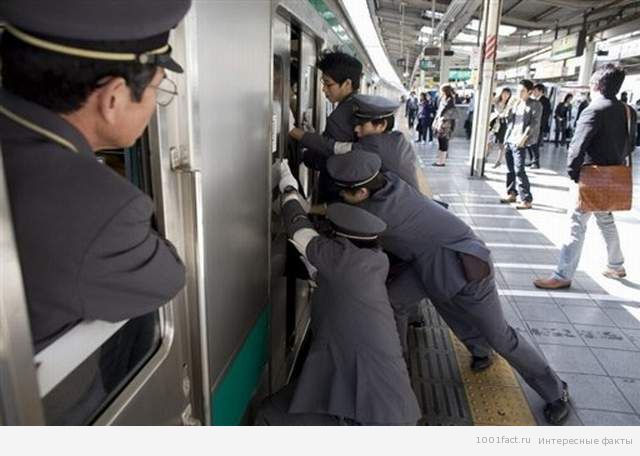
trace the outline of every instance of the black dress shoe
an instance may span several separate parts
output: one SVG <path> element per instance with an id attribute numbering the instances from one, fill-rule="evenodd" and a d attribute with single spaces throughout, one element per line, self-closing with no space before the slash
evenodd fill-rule
<path id="1" fill-rule="evenodd" d="M 485 370 L 491 366 L 492 360 L 490 356 L 483 357 L 473 356 L 472 361 L 470 366 L 472 371 L 479 372 Z"/>
<path id="2" fill-rule="evenodd" d="M 569 396 L 567 383 L 563 381 L 563 389 L 561 398 L 549 403 L 547 403 L 544 409 L 544 415 L 547 422 L 552 425 L 561 425 L 568 419 L 570 410 L 569 407 Z"/>
<path id="3" fill-rule="evenodd" d="M 536 163 L 532 163 L 531 166 L 532 169 L 540 169 L 540 165 Z"/>

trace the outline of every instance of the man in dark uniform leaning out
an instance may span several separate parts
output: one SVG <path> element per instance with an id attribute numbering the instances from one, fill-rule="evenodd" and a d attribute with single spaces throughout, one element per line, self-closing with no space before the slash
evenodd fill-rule
<path id="1" fill-rule="evenodd" d="M 398 291 L 409 304 L 423 297 L 428 297 L 453 331 L 474 356 L 474 363 L 487 359 L 493 349 L 509 362 L 523 378 L 547 403 L 543 413 L 550 424 L 562 424 L 569 414 L 567 385 L 556 374 L 542 355 L 513 329 L 504 318 L 496 287 L 490 252 L 485 245 L 462 220 L 413 188 L 392 173 L 380 173 L 381 161 L 376 154 L 360 151 L 350 153 L 331 157 L 327 163 L 328 173 L 343 190 L 339 193 L 345 202 L 367 210 L 384 221 L 388 225 L 381 238 L 383 248 L 411 266 L 402 279 L 403 289 Z"/>
<path id="2" fill-rule="evenodd" d="M 86 2 L 67 0 L 44 2 L 36 0 L 4 0 L 0 6 L 0 16 L 7 21 L 1 45 L 3 87 L 0 91 L 0 137 L 17 244 L 23 273 L 32 333 L 36 352 L 49 344 L 81 320 L 90 319 L 117 321 L 135 317 L 155 310 L 176 295 L 184 285 L 185 269 L 173 246 L 151 228 L 153 204 L 150 198 L 133 185 L 96 160 L 94 151 L 129 147 L 142 134 L 156 108 L 156 101 L 174 90 L 166 87 L 165 70 L 183 71 L 171 57 L 168 43 L 169 31 L 183 18 L 190 6 L 190 0 L 178 0 L 156 4 L 145 0 Z"/>
<path id="3" fill-rule="evenodd" d="M 316 271 L 317 290 L 313 294 L 311 313 L 312 344 L 299 378 L 279 392 L 264 401 L 258 413 L 256 425 L 331 425 L 350 424 L 373 425 L 414 425 L 420 416 L 420 409 L 410 383 L 385 285 L 389 264 L 386 256 L 379 247 L 378 236 L 386 227 L 382 221 L 367 211 L 340 203 L 331 204 L 326 213 L 334 231 L 330 236 L 320 235 L 308 218 L 300 202 L 297 183 L 287 164 L 282 162 L 279 189 L 283 193 L 282 206 L 283 217 L 289 238 L 299 252 Z"/>

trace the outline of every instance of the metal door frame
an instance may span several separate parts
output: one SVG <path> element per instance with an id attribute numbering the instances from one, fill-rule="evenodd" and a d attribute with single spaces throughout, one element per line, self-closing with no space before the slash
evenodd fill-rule
<path id="1" fill-rule="evenodd" d="M 0 250 L 2 254 L 0 258 L 0 424 L 9 425 L 44 425 L 42 403 L 39 397 L 35 366 L 33 362 L 33 348 L 22 276 L 14 233 L 4 169 L 2 152 L 0 147 Z"/>

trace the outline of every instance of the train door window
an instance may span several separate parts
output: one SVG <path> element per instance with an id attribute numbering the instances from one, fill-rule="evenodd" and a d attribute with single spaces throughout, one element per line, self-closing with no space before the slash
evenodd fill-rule
<path id="1" fill-rule="evenodd" d="M 36 353 L 35 360 L 39 385 L 47 425 L 84 425 L 93 422 L 156 351 L 160 344 L 161 334 L 161 313 L 158 311 L 118 323 L 109 323 L 101 321 L 82 321 Z M 100 152 L 97 157 L 102 163 L 129 180 L 146 193 L 151 194 L 149 145 L 147 133 L 130 148 Z"/>

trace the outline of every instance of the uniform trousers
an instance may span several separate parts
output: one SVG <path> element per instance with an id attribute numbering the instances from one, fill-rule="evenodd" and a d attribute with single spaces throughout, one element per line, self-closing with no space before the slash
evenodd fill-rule
<path id="1" fill-rule="evenodd" d="M 523 337 L 507 323 L 502 310 L 493 273 L 484 279 L 470 282 L 455 296 L 449 301 L 439 303 L 435 306 L 448 324 L 453 315 L 460 326 L 451 328 L 472 353 L 494 350 L 503 357 L 547 403 L 559 399 L 562 395 L 562 382 L 551 368 L 542 354 L 538 351 Z"/>
<path id="2" fill-rule="evenodd" d="M 493 267 L 486 278 L 469 282 L 454 296 L 448 300 L 431 299 L 432 304 L 456 336 L 467 348 L 473 356 L 483 357 L 488 356 L 494 350 L 502 356 L 545 401 L 552 402 L 562 396 L 562 382 L 551 368 L 543 355 L 534 348 L 525 338 L 520 336 L 507 322 L 503 313 L 494 278 Z M 421 288 L 416 285 L 418 275 L 410 270 L 405 272 L 389 285 L 389 294 L 402 340 L 406 342 L 406 319 L 401 317 L 409 314 L 412 305 L 418 298 Z"/>
<path id="3" fill-rule="evenodd" d="M 288 410 L 295 391 L 295 383 L 291 383 L 276 393 L 266 398 L 261 405 L 257 413 L 254 421 L 254 425 L 263 426 L 337 426 L 394 425 L 412 426 L 417 423 L 397 423 L 393 424 L 387 423 L 382 424 L 378 423 L 361 423 L 348 418 L 344 418 L 333 415 L 317 413 L 290 413 Z"/>
<path id="4" fill-rule="evenodd" d="M 265 426 L 326 426 L 357 425 L 354 421 L 342 418 L 332 415 L 316 413 L 290 413 L 288 410 L 295 391 L 295 384 L 289 384 L 276 393 L 266 398 L 261 405 L 254 421 L 254 425 Z"/>

